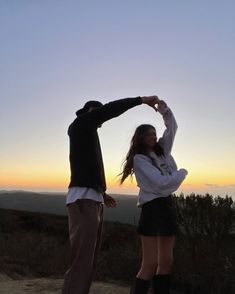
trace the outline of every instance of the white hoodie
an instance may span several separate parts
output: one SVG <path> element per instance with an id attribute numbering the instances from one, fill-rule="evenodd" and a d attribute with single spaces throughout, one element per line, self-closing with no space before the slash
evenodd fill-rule
<path id="1" fill-rule="evenodd" d="M 134 157 L 134 172 L 136 179 L 138 185 L 140 189 L 138 197 L 138 201 L 137 205 L 141 206 L 145 203 L 159 197 L 166 197 L 177 190 L 187 175 L 187 171 L 185 169 L 181 169 L 177 170 L 177 166 L 172 156 L 171 157 L 171 152 L 177 128 L 177 124 L 173 114 L 169 107 L 159 107 L 158 110 L 162 114 L 166 128 L 165 132 L 158 142 L 161 147 L 162 147 L 164 152 L 164 156 L 158 156 L 153 152 L 149 153 L 149 157 L 145 155 L 141 154 L 136 154 Z"/>

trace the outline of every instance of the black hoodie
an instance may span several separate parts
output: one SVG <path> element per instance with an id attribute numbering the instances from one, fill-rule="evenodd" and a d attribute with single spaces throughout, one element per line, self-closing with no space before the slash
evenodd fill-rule
<path id="1" fill-rule="evenodd" d="M 87 112 L 78 116 L 69 127 L 68 132 L 70 139 L 70 153 L 69 157 L 70 161 L 71 178 L 69 187 L 74 187 L 76 186 L 92 188 L 101 193 L 105 192 L 106 186 L 103 162 L 97 129 L 102 123 L 120 115 L 131 108 L 141 104 L 142 102 L 141 97 L 129 98 L 117 100 L 106 104 L 99 108 L 90 112 Z"/>

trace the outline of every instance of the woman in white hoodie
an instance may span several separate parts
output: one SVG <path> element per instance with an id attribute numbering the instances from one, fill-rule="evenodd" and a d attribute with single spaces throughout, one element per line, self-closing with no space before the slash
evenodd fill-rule
<path id="1" fill-rule="evenodd" d="M 136 294 L 143 294 L 147 293 L 152 279 L 153 291 L 154 294 L 168 294 L 170 289 L 169 282 L 170 272 L 173 259 L 173 250 L 177 228 L 175 215 L 172 198 L 171 194 L 177 190 L 187 175 L 186 169 L 177 169 L 177 166 L 171 154 L 174 139 L 177 128 L 177 124 L 171 110 L 163 100 L 159 100 L 157 109 L 154 107 L 163 117 L 167 129 L 158 141 L 155 128 L 151 125 L 146 124 L 138 126 L 131 141 L 130 148 L 126 157 L 123 170 L 121 177 L 122 184 L 128 176 L 135 174 L 138 185 L 140 189 L 138 197 L 138 205 L 141 209 L 141 213 L 137 230 L 141 238 L 142 250 L 142 260 L 141 267 L 136 277 L 135 283 L 131 289 L 131 293 Z"/>

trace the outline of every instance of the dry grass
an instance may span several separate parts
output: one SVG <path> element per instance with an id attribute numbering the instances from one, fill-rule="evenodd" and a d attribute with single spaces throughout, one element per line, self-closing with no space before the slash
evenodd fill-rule
<path id="1" fill-rule="evenodd" d="M 43 279 L 19 280 L 14 281 L 8 280 L 4 281 L 0 281 L 0 294 L 38 294 L 57 294 L 61 293 L 62 283 L 63 285 L 63 279 Z M 90 289 L 90 294 L 125 294 L 129 293 L 128 287 L 124 287 L 116 284 L 96 282 L 92 286 L 91 291 Z"/>

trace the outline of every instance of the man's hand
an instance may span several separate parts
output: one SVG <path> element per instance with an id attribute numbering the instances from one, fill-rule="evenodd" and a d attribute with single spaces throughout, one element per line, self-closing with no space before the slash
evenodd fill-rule
<path id="1" fill-rule="evenodd" d="M 105 193 L 104 193 L 103 197 L 104 199 L 104 203 L 108 208 L 112 208 L 116 207 L 117 203 L 114 198 L 113 198 L 109 195 Z"/>
<path id="2" fill-rule="evenodd" d="M 156 103 L 157 104 L 159 101 L 159 100 L 158 96 L 142 96 L 141 99 L 142 99 L 142 103 L 149 105 L 150 107 L 154 107 Z"/>

